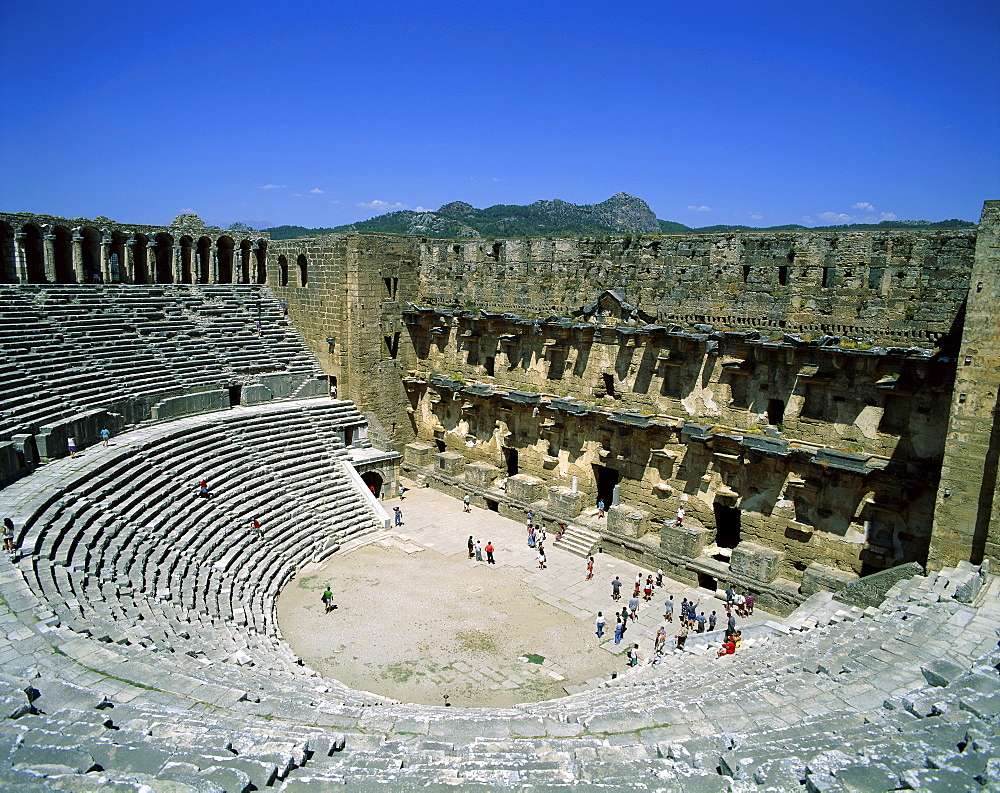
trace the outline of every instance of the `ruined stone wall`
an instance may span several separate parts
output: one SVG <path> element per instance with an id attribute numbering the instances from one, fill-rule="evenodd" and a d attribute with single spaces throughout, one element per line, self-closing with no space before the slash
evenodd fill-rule
<path id="1" fill-rule="evenodd" d="M 868 338 L 881 344 L 933 344 L 950 329 L 967 289 L 975 230 L 927 231 L 781 232 L 693 234 L 592 239 L 510 239 L 494 241 L 432 241 L 423 244 L 421 264 L 421 300 L 431 305 L 480 308 L 521 313 L 568 313 L 591 301 L 598 288 L 624 289 L 630 302 L 657 322 L 711 323 L 720 326 L 770 328 Z"/>
<path id="2" fill-rule="evenodd" d="M 964 560 L 978 564 L 984 559 L 1000 562 L 1000 496 L 997 473 L 1000 453 L 1000 317 L 1000 201 L 987 201 L 980 223 L 956 376 L 950 402 L 951 410 L 928 565 L 935 569 Z"/>
<path id="3" fill-rule="evenodd" d="M 402 324 L 402 306 L 417 296 L 418 239 L 402 235 L 377 235 L 356 233 L 271 242 L 268 257 L 268 281 L 279 299 L 285 301 L 290 316 L 329 375 L 335 378 L 339 397 L 353 400 L 367 410 L 373 410 L 387 432 L 399 445 L 415 438 L 415 426 L 406 410 L 407 402 L 402 383 L 402 346 L 407 343 Z M 303 284 L 302 266 L 307 274 Z"/>

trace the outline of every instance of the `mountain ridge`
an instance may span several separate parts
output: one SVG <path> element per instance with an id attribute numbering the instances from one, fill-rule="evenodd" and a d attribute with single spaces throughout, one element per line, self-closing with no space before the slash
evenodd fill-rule
<path id="1" fill-rule="evenodd" d="M 875 224 L 849 224 L 833 226 L 807 226 L 795 224 L 758 228 L 740 225 L 723 225 L 692 227 L 676 222 L 658 219 L 644 200 L 621 192 L 598 204 L 577 205 L 558 199 L 536 201 L 529 205 L 494 205 L 480 210 L 463 201 L 450 202 L 433 211 L 398 210 L 363 221 L 334 227 L 309 229 L 301 226 L 279 226 L 266 229 L 274 240 L 355 231 L 410 234 L 436 238 L 472 239 L 535 236 L 585 236 L 619 234 L 664 234 L 751 231 L 852 230 L 890 228 L 959 228 L 974 227 L 976 223 L 955 219 L 940 221 L 885 221 Z"/>

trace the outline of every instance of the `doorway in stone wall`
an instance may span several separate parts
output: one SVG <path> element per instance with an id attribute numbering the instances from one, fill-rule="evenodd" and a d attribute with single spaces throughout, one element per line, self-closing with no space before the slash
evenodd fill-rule
<path id="1" fill-rule="evenodd" d="M 361 477 L 370 491 L 374 494 L 376 498 L 380 498 L 381 496 L 384 483 L 383 477 L 377 472 L 373 471 L 362 473 Z"/>
<path id="2" fill-rule="evenodd" d="M 717 532 L 716 545 L 725 548 L 734 548 L 740 543 L 741 512 L 738 508 L 715 502 L 713 505 Z"/>
<path id="3" fill-rule="evenodd" d="M 518 475 L 518 451 L 516 448 L 508 447 L 503 447 L 503 453 L 506 466 L 507 477 Z"/>
<path id="4" fill-rule="evenodd" d="M 620 481 L 620 473 L 615 469 L 609 467 L 593 464 L 597 494 L 597 500 L 603 501 L 606 508 L 615 503 L 616 488 Z"/>

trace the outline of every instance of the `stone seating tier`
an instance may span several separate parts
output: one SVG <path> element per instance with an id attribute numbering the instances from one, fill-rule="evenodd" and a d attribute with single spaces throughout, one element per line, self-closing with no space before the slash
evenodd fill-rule
<path id="1" fill-rule="evenodd" d="M 18 433 L 37 433 L 42 427 L 89 409 L 104 408 L 126 413 L 126 421 L 146 419 L 153 402 L 166 397 L 256 382 L 261 374 L 283 374 L 300 384 L 323 375 L 314 357 L 282 312 L 268 288 L 256 285 L 66 286 L 26 286 L 0 286 L 0 405 L 0 441 Z"/>

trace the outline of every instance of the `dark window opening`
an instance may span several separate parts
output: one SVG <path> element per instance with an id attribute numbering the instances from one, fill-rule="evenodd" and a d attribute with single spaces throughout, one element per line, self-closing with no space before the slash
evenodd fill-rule
<path id="1" fill-rule="evenodd" d="M 500 243 L 494 243 L 492 246 L 492 257 L 495 261 L 499 261 L 500 257 L 501 245 Z"/>
<path id="2" fill-rule="evenodd" d="M 437 447 L 438 452 L 445 452 L 447 449 L 446 445 L 444 441 L 436 438 L 435 442 Z"/>
<path id="3" fill-rule="evenodd" d="M 880 268 L 870 268 L 868 276 L 868 288 L 877 291 L 881 289 L 882 275 L 883 270 Z"/>
<path id="4" fill-rule="evenodd" d="M 288 278 L 289 274 L 288 269 L 288 263 L 286 257 L 282 255 L 280 256 L 278 261 L 279 267 L 279 285 L 283 287 L 288 286 Z"/>
<path id="5" fill-rule="evenodd" d="M 399 339 L 400 333 L 398 332 L 391 335 L 384 336 L 384 339 L 390 358 L 395 359 L 398 353 Z"/>
<path id="6" fill-rule="evenodd" d="M 699 588 L 706 589 L 714 593 L 718 589 L 717 580 L 711 576 L 707 574 L 699 572 L 698 574 L 698 584 Z"/>
<path id="7" fill-rule="evenodd" d="M 354 429 L 349 427 L 344 429 L 344 446 L 349 447 L 353 444 L 354 434 Z"/>
<path id="8" fill-rule="evenodd" d="M 227 386 L 229 396 L 230 406 L 241 405 L 242 386 L 240 385 Z"/>
<path id="9" fill-rule="evenodd" d="M 748 265 L 744 265 L 742 269 L 743 273 L 743 282 L 746 283 L 748 282 L 749 276 L 752 268 Z"/>
<path id="10" fill-rule="evenodd" d="M 620 481 L 620 473 L 615 469 L 594 464 L 593 466 L 597 493 L 597 499 L 603 501 L 606 507 L 610 507 L 614 502 L 615 490 Z"/>
<path id="11" fill-rule="evenodd" d="M 779 285 L 784 286 L 788 285 L 788 273 L 789 269 L 788 266 L 778 266 L 778 281 Z"/>
<path id="12" fill-rule="evenodd" d="M 493 376 L 495 371 L 495 357 L 490 356 L 485 359 L 485 364 L 484 364 L 487 375 Z"/>
<path id="13" fill-rule="evenodd" d="M 305 255 L 301 254 L 297 258 L 297 264 L 299 272 L 299 286 L 304 287 L 308 284 L 308 263 Z"/>
<path id="14" fill-rule="evenodd" d="M 785 406 L 784 400 L 778 399 L 769 399 L 767 407 L 767 411 L 768 423 L 772 425 L 777 425 L 783 422 Z"/>
<path id="15" fill-rule="evenodd" d="M 730 507 L 717 502 L 713 504 L 716 523 L 716 545 L 725 548 L 734 548 L 740 543 L 740 510 L 735 507 Z"/>
<path id="16" fill-rule="evenodd" d="M 518 474 L 518 450 L 510 447 L 503 447 L 503 451 L 507 472 L 507 476 L 514 476 Z"/>
<path id="17" fill-rule="evenodd" d="M 383 280 L 386 291 L 386 299 L 389 301 L 395 301 L 398 287 L 398 278 L 394 277 L 384 277 Z"/>
<path id="18" fill-rule="evenodd" d="M 489 498 L 485 499 L 487 510 L 495 512 L 499 512 L 499 502 L 498 502 Z"/>
<path id="19" fill-rule="evenodd" d="M 822 277 L 822 287 L 830 287 L 832 284 L 834 268 L 830 267 L 824 267 Z"/>
<path id="20" fill-rule="evenodd" d="M 615 395 L 614 377 L 610 374 L 602 374 L 605 390 L 607 395 L 614 397 Z"/>

